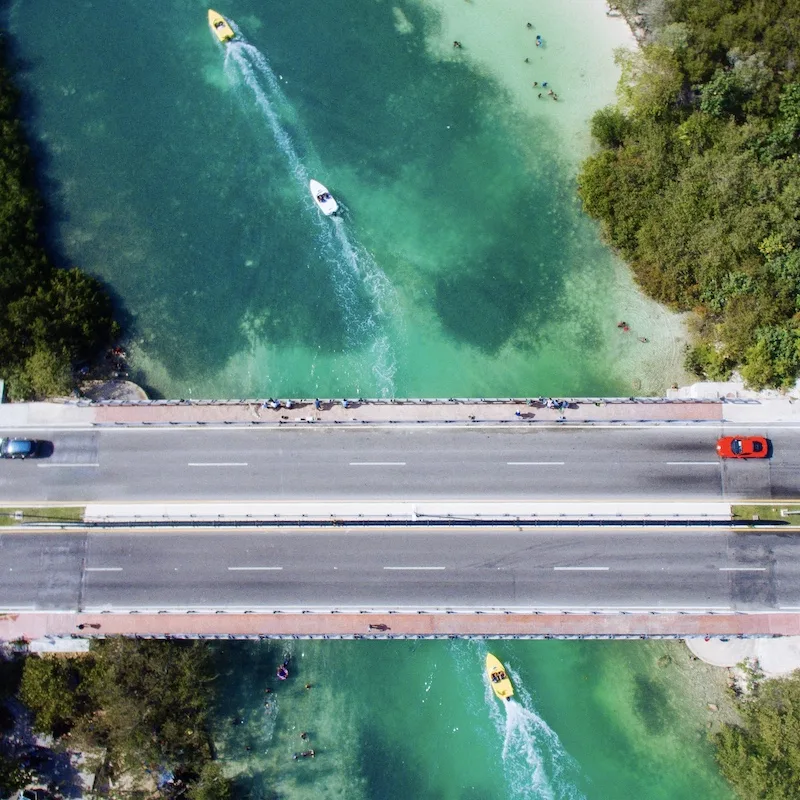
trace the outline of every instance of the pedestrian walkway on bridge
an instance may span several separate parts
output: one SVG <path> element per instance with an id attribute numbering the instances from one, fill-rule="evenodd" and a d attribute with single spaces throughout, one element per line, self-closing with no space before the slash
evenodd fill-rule
<path id="1" fill-rule="evenodd" d="M 420 613 L 389 613 L 138 613 L 13 613 L 0 616 L 0 640 L 9 641 L 42 639 L 47 637 L 124 635 L 129 636 L 217 636 L 283 638 L 310 636 L 318 638 L 378 638 L 415 636 L 500 638 L 505 637 L 706 637 L 800 635 L 800 615 L 780 613 L 741 614 L 729 613 L 561 613 Z"/>
<path id="2" fill-rule="evenodd" d="M 144 401 L 132 403 L 18 403 L 0 405 L 0 428 L 81 427 L 103 425 L 237 425 L 376 424 L 517 424 L 588 422 L 603 423 L 626 423 L 668 421 L 684 422 L 693 421 L 722 422 L 731 407 L 718 401 L 643 399 L 562 400 L 559 408 L 548 407 L 547 399 L 463 400 L 353 400 L 344 405 L 342 401 L 282 401 L 274 408 L 266 401 Z"/>

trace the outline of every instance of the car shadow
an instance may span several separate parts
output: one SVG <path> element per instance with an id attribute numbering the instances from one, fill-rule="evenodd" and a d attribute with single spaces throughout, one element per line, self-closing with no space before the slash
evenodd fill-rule
<path id="1" fill-rule="evenodd" d="M 48 458 L 52 456 L 55 448 L 53 442 L 46 440 L 39 440 L 36 455 L 37 458 Z"/>

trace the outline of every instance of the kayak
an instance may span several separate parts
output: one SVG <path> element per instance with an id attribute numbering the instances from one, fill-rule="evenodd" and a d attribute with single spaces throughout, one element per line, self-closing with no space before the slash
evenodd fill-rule
<path id="1" fill-rule="evenodd" d="M 493 655 L 489 653 L 486 658 L 486 669 L 490 682 L 491 687 L 498 698 L 506 701 L 510 700 L 514 693 L 513 687 L 504 667 L 502 663 Z"/>
<path id="2" fill-rule="evenodd" d="M 312 179 L 309 184 L 310 191 L 315 203 L 318 207 L 326 216 L 330 216 L 338 211 L 338 204 L 326 187 L 317 181 Z"/>
<path id="3" fill-rule="evenodd" d="M 212 31 L 220 42 L 224 43 L 234 38 L 235 33 L 226 19 L 214 10 L 209 9 L 208 14 L 209 25 Z"/>

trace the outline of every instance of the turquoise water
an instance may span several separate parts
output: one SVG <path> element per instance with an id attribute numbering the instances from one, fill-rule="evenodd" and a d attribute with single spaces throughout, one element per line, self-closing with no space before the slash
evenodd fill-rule
<path id="1" fill-rule="evenodd" d="M 580 156 L 588 151 L 587 120 L 593 109 L 611 99 L 616 75 L 610 51 L 625 38 L 623 22 L 606 18 L 601 1 L 581 0 L 536 3 L 535 30 L 544 32 L 544 46 L 535 48 L 525 3 L 515 0 L 499 5 L 348 0 L 335 3 L 228 1 L 224 9 L 240 34 L 225 48 L 208 32 L 205 3 L 188 0 L 75 0 L 68 14 L 54 14 L 49 2 L 11 2 L 9 24 L 28 96 L 30 128 L 38 140 L 53 216 L 53 235 L 64 258 L 106 279 L 120 302 L 136 379 L 156 394 L 175 397 L 613 395 L 662 391 L 680 372 L 681 335 L 676 320 L 639 296 L 624 269 L 604 247 L 576 201 L 574 175 Z M 323 181 L 344 206 L 342 218 L 326 220 L 314 207 L 307 188 L 309 176 Z M 547 81 L 559 92 L 559 102 L 537 98 L 532 80 Z M 615 327 L 619 318 L 631 323 L 629 337 Z"/>
<path id="2" fill-rule="evenodd" d="M 641 798 L 645 800 L 721 800 L 733 797 L 716 772 L 707 737 L 707 725 L 714 715 L 705 706 L 725 691 L 712 669 L 689 661 L 686 649 L 679 643 L 394 641 L 326 642 L 226 644 L 219 652 L 221 666 L 219 731 L 220 751 L 238 777 L 244 796 L 256 798 L 432 798 L 436 800 L 501 797 L 537 800 L 569 798 Z M 518 693 L 510 703 L 500 704 L 482 675 L 487 648 L 506 662 Z M 291 678 L 283 684 L 273 677 L 285 654 L 290 654 Z M 316 757 L 292 760 L 292 754 L 313 748 Z"/>

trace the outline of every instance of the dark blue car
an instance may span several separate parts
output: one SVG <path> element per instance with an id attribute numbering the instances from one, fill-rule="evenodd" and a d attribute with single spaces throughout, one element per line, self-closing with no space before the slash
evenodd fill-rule
<path id="1" fill-rule="evenodd" d="M 9 438 L 0 439 L 0 458 L 23 459 L 36 456 L 38 451 L 38 444 L 37 440 Z"/>

